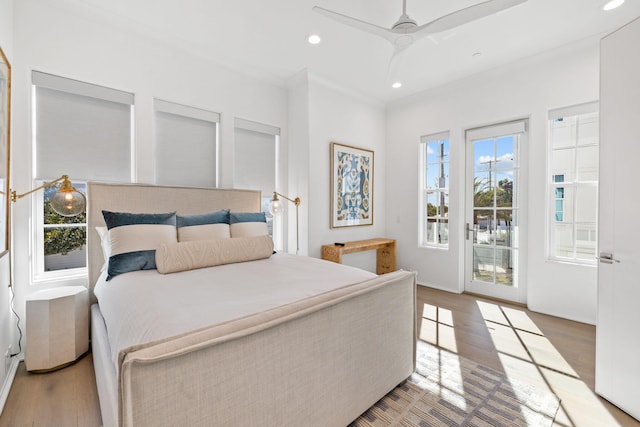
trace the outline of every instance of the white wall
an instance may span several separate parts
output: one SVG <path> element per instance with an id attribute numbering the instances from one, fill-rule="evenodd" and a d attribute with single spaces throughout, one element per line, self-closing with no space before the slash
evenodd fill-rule
<path id="1" fill-rule="evenodd" d="M 393 103 L 388 108 L 387 145 L 387 235 L 399 241 L 398 266 L 418 271 L 420 283 L 454 292 L 463 292 L 463 249 L 462 236 L 464 220 L 464 129 L 528 116 L 530 122 L 529 141 L 522 153 L 523 181 L 526 196 L 523 202 L 525 218 L 521 264 L 524 268 L 522 279 L 526 288 L 527 305 L 534 310 L 589 323 L 595 323 L 596 305 L 596 268 L 549 262 L 545 257 L 546 198 L 547 114 L 549 109 L 597 100 L 599 71 L 598 39 L 591 39 L 483 73 L 444 87 Z M 420 136 L 447 130 L 451 131 L 450 250 L 423 249 L 418 247 L 418 160 Z"/>
<path id="2" fill-rule="evenodd" d="M 12 345 L 12 352 L 17 352 L 17 342 L 14 342 L 16 335 L 15 319 L 11 313 L 10 303 L 11 297 L 11 291 L 9 287 L 10 279 L 10 255 L 5 255 L 0 260 L 0 358 L 3 360 L 0 363 L 0 385 L 4 384 L 8 386 L 5 382 L 7 378 L 7 368 L 4 358 L 5 351 Z M 0 0 L 0 46 L 7 57 L 12 66 L 14 62 L 13 47 L 13 0 Z M 24 328 L 24 321 L 22 325 Z"/>
<path id="3" fill-rule="evenodd" d="M 338 87 L 328 84 L 311 74 L 309 81 L 309 158 L 308 170 L 310 193 L 308 222 L 309 226 L 309 256 L 321 257 L 321 245 L 326 244 L 379 237 L 386 237 L 386 215 L 385 208 L 386 186 L 386 150 L 385 131 L 386 121 L 384 104 L 364 98 Z M 365 226 L 330 228 L 330 142 L 337 142 L 374 151 L 373 226 Z M 345 256 L 342 261 L 348 265 L 352 265 L 375 272 L 375 250 Z"/>
<path id="4" fill-rule="evenodd" d="M 135 93 L 136 181 L 150 183 L 154 180 L 153 141 L 153 97 L 163 99 L 221 113 L 220 182 L 222 187 L 233 187 L 233 158 L 234 118 L 239 117 L 279 127 L 282 131 L 281 146 L 287 151 L 287 90 L 283 87 L 260 81 L 249 77 L 161 41 L 148 38 L 133 30 L 100 18 L 72 2 L 54 2 L 35 0 L 22 0 L 14 4 L 14 46 L 15 50 L 14 73 L 14 144 L 13 157 L 14 187 L 23 192 L 32 187 L 30 77 L 31 70 L 37 70 Z M 32 253 L 30 234 L 32 211 L 31 201 L 27 198 L 14 206 L 15 276 L 19 311 L 24 312 L 24 297 L 37 290 L 70 282 L 32 284 L 30 272 L 30 257 Z M 85 284 L 86 278 L 74 283 Z"/>
<path id="5" fill-rule="evenodd" d="M 288 96 L 289 122 L 288 126 L 289 136 L 288 150 L 286 152 L 288 168 L 282 170 L 281 182 L 286 183 L 289 198 L 299 197 L 301 201 L 299 208 L 299 255 L 308 255 L 309 242 L 308 237 L 308 220 L 310 208 L 310 176 L 308 172 L 309 164 L 309 86 L 308 71 L 304 69 L 291 78 L 288 84 Z M 292 203 L 286 202 L 287 214 L 290 219 L 287 234 L 289 253 L 293 253 L 296 243 L 295 208 Z"/>

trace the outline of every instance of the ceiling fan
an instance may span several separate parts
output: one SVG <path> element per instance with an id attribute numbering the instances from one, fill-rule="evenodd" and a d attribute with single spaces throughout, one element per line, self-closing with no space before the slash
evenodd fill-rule
<path id="1" fill-rule="evenodd" d="M 391 61 L 395 58 L 397 54 L 407 48 L 416 41 L 426 36 L 448 30 L 526 2 L 528 0 L 489 0 L 448 14 L 422 25 L 418 25 L 416 21 L 409 17 L 406 12 L 406 0 L 403 0 L 403 11 L 397 22 L 393 24 L 391 28 L 387 28 L 329 10 L 315 5 L 312 10 L 338 22 L 383 38 L 390 42 L 395 49 Z"/>

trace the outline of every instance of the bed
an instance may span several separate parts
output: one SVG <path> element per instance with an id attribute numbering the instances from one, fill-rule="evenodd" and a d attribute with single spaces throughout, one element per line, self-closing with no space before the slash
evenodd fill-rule
<path id="1" fill-rule="evenodd" d="M 166 274 L 151 270 L 128 272 L 106 281 L 101 241 L 94 228 L 105 226 L 102 210 L 150 214 L 176 211 L 184 216 L 227 209 L 233 212 L 256 212 L 260 210 L 260 193 L 254 191 L 166 187 L 142 185 L 88 183 L 88 264 L 92 295 L 91 317 L 92 349 L 102 416 L 104 426 L 346 426 L 412 373 L 415 365 L 415 274 L 401 271 L 379 276 L 353 268 L 316 259 L 277 253 L 266 258 Z M 162 332 L 154 331 L 164 324 Z"/>

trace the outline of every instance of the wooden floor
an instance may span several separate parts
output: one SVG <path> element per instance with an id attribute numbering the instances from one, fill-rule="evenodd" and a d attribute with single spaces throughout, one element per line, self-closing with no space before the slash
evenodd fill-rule
<path id="1" fill-rule="evenodd" d="M 631 426 L 640 427 L 640 423 L 594 394 L 595 327 L 531 312 L 521 307 L 483 299 L 468 295 L 457 295 L 431 289 L 418 287 L 418 326 L 421 339 L 505 373 L 511 378 L 525 381 L 537 387 L 549 389 L 561 398 L 561 406 L 554 425 L 568 427 Z M 30 374 L 21 363 L 3 412 L 0 418 L 0 426 L 100 426 L 101 422 L 91 354 L 88 354 L 72 366 L 48 374 Z"/>

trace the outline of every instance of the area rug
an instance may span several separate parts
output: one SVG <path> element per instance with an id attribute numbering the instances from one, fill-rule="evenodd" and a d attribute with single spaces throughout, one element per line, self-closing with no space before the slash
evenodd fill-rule
<path id="1" fill-rule="evenodd" d="M 349 427 L 369 427 L 400 426 L 405 427 L 470 426 L 551 426 L 559 407 L 559 397 L 546 390 L 540 390 L 525 383 L 508 378 L 503 374 L 457 355 L 424 342 L 418 340 L 416 372 L 407 380 L 393 390 L 353 422 Z"/>

